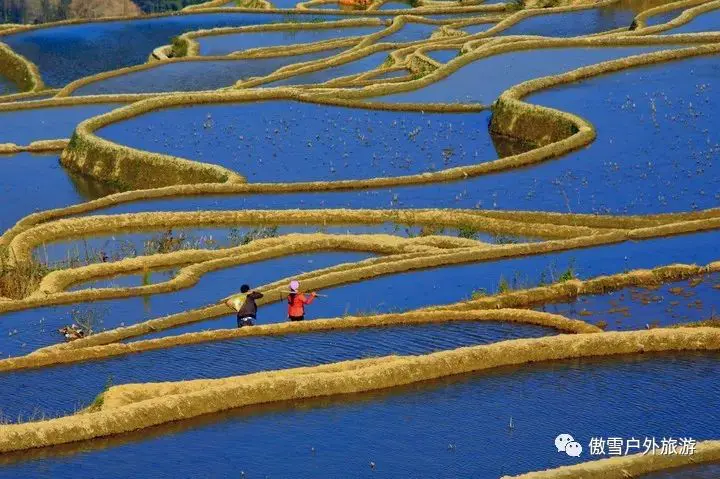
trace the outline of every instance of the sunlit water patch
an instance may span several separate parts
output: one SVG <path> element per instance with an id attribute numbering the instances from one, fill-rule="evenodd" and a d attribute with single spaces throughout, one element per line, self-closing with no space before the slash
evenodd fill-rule
<path id="1" fill-rule="evenodd" d="M 661 327 L 682 323 L 694 322 L 715 318 L 720 319 L 720 275 L 714 275 L 670 283 L 654 288 L 631 287 L 599 295 L 582 296 L 569 303 L 548 304 L 538 309 L 605 326 L 609 330 L 622 330 Z"/>
<path id="2" fill-rule="evenodd" d="M 381 26 L 365 26 L 361 27 L 335 28 L 311 28 L 300 30 L 256 31 L 222 35 L 214 35 L 197 38 L 200 48 L 200 55 L 225 55 L 235 52 L 255 48 L 270 47 L 286 45 L 304 44 L 347 37 L 367 35 L 381 30 Z"/>
<path id="3" fill-rule="evenodd" d="M 76 89 L 73 95 L 86 95 L 144 93 L 211 90 L 233 86 L 239 80 L 257 76 L 264 76 L 282 67 L 295 63 L 315 60 L 338 53 L 341 50 L 329 50 L 303 55 L 254 59 L 243 59 L 212 61 L 193 61 L 162 64 L 152 68 L 94 82 Z"/>
<path id="4" fill-rule="evenodd" d="M 565 273 L 583 279 L 641 268 L 650 268 L 677 262 L 706 264 L 718 258 L 713 244 L 720 236 L 720 230 L 704 233 L 600 246 L 589 248 L 470 264 L 437 267 L 381 276 L 328 289 L 328 298 L 319 298 L 305 310 L 307 319 L 341 317 L 348 314 L 377 314 L 402 311 L 428 306 L 452 303 L 480 295 L 495 294 L 504 290 L 529 288 L 558 281 Z M 172 335 L 193 331 L 235 327 L 235 317 L 229 316 L 209 321 L 204 321 L 154 333 L 133 340 Z M 270 323 L 287 320 L 287 307 L 285 300 L 260 307 L 258 318 L 260 323 Z"/>
<path id="5" fill-rule="evenodd" d="M 479 59 L 455 71 L 449 76 L 427 86 L 416 90 L 372 98 L 372 101 L 393 102 L 479 102 L 490 104 L 505 90 L 516 84 L 532 79 L 565 72 L 579 67 L 627 56 L 667 49 L 667 46 L 659 47 L 570 48 L 526 50 L 501 54 Z M 441 50 L 436 52 L 427 52 L 430 56 L 444 63 L 451 60 L 457 56 L 458 50 Z M 438 59 L 434 54 L 441 55 Z"/>
<path id="6" fill-rule="evenodd" d="M 275 15 L 264 13 L 219 13 L 213 14 L 177 15 L 127 21 L 99 22 L 43 28 L 2 37 L 4 42 L 37 65 L 46 84 L 52 87 L 61 87 L 77 79 L 101 72 L 144 63 L 154 48 L 169 43 L 174 36 L 195 30 L 260 24 L 285 21 L 294 17 L 287 15 Z"/>
<path id="7" fill-rule="evenodd" d="M 120 104 L 90 104 L 86 105 L 28 109 L 0 112 L 0 123 L 2 127 L 0 134 L 0 142 L 13 143 L 20 145 L 28 145 L 35 141 L 42 140 L 70 138 L 77 124 L 88 118 L 102 114 L 124 105 Z"/>
<path id="8" fill-rule="evenodd" d="M 590 461 L 589 444 L 592 437 L 690 437 L 698 440 L 715 438 L 720 425 L 719 403 L 720 389 L 714 375 L 719 357 L 716 353 L 687 353 L 670 355 L 647 355 L 566 361 L 503 368 L 370 393 L 245 408 L 192 421 L 141 431 L 134 435 L 55 450 L 4 456 L 9 465 L 0 470 L 8 478 L 42 473 L 58 477 L 73 477 L 80 466 L 87 475 L 101 475 L 110 470 L 119 475 L 132 475 L 141 469 L 148 475 L 162 475 L 171 470 L 190 476 L 206 475 L 208 461 L 213 464 L 213 474 L 258 476 L 311 478 L 323 475 L 330 477 L 475 477 L 492 478 Z M 583 456 L 575 458 L 557 452 L 552 439 L 561 433 L 569 433 L 584 446 Z"/>
<path id="9" fill-rule="evenodd" d="M 26 354 L 38 348 L 64 341 L 57 329 L 77 321 L 90 322 L 96 332 L 124 325 L 129 325 L 153 318 L 183 311 L 214 303 L 238 291 L 244 282 L 254 287 L 287 277 L 348 262 L 352 263 L 368 258 L 370 254 L 351 252 L 321 252 L 289 256 L 241 265 L 211 272 L 204 275 L 194 287 L 174 292 L 149 296 L 47 307 L 4 314 L 0 315 L 0 357 L 5 357 Z"/>
<path id="10" fill-rule="evenodd" d="M 106 187 L 91 180 L 79 177 L 60 166 L 57 154 L 45 155 L 35 155 L 26 153 L 9 156 L 0 156 L 0 201 L 3 205 L 0 209 L 0 232 L 4 232 L 22 218 L 34 212 L 66 206 L 97 198 L 113 192 L 112 188 Z"/>
<path id="11" fill-rule="evenodd" d="M 435 351 L 525 337 L 537 337 L 556 333 L 553 329 L 529 325 L 488 322 L 453 322 L 453 323 L 364 329 L 267 337 L 257 337 L 199 344 L 152 351 L 104 360 L 0 375 L 3 385 L 0 391 L 0 407 L 4 415 L 15 422 L 18 416 L 27 417 L 36 409 L 50 416 L 72 413 L 79 405 L 90 403 L 107 383 L 118 384 L 227 377 L 255 372 L 321 364 L 360 358 L 398 354 L 423 354 Z"/>
<path id="12" fill-rule="evenodd" d="M 316 180 L 336 180 L 408 175 L 481 162 L 496 158 L 493 144 L 487 131 L 489 113 L 433 113 L 366 110 L 297 102 L 274 101 L 269 102 L 192 106 L 151 112 L 98 130 L 100 137 L 128 146 L 218 164 L 239 172 L 253 182 L 294 182 Z M 188 134 L 183 138 L 174 137 L 180 116 Z"/>

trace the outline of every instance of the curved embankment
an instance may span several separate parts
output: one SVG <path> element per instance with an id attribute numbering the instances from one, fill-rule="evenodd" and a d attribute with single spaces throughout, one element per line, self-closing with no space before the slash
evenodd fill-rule
<path id="1" fill-rule="evenodd" d="M 27 356 L 0 360 L 0 371 L 40 367 L 79 361 L 100 359 L 130 353 L 246 336 L 285 334 L 396 324 L 417 324 L 427 322 L 463 320 L 490 320 L 515 321 L 553 327 L 562 331 L 578 333 L 600 331 L 597 327 L 582 321 L 567 321 L 560 316 L 542 314 L 538 316 L 533 311 L 512 309 L 529 307 L 550 302 L 573 300 L 583 295 L 602 294 L 632 286 L 649 287 L 710 273 L 720 271 L 720 261 L 704 266 L 678 264 L 583 280 L 571 280 L 556 284 L 484 297 L 447 305 L 428 307 L 406 313 L 381 315 L 358 318 L 349 317 L 298 323 L 275 324 L 251 329 L 221 330 L 193 333 L 128 343 L 111 343 L 126 338 L 125 331 L 113 331 L 102 333 L 100 338 L 44 348 Z M 188 313 L 180 313 L 183 319 L 187 319 Z"/>
<path id="2" fill-rule="evenodd" d="M 136 403 L 133 398 L 118 399 L 112 388 L 107 392 L 111 400 L 107 409 L 38 422 L 0 426 L 0 452 L 6 452 L 55 445 L 113 435 L 244 406 L 284 400 L 297 400 L 315 397 L 348 394 L 387 388 L 459 374 L 505 366 L 564 359 L 673 351 L 715 351 L 720 349 L 720 330 L 712 328 L 677 329 L 595 334 L 564 335 L 535 339 L 524 339 L 440 352 L 419 356 L 392 356 L 370 360 L 353 361 L 320 367 L 262 373 L 210 381 L 173 383 L 147 386 L 152 398 L 142 400 L 143 385 L 133 387 L 134 394 L 142 395 Z M 112 408 L 113 402 L 126 404 Z"/>
<path id="3" fill-rule="evenodd" d="M 494 218 L 475 213 L 442 209 L 434 210 L 401 210 L 337 209 L 309 210 L 290 209 L 281 211 L 269 210 L 207 211 L 128 213 L 129 214 L 86 216 L 43 223 L 18 234 L 7 246 L 12 252 L 13 262 L 31 261 L 33 249 L 48 243 L 94 235 L 117 233 L 124 231 L 149 231 L 171 225 L 175 228 L 192 227 L 255 225 L 330 225 L 355 224 L 359 225 L 380 224 L 387 222 L 425 226 L 456 228 L 466 227 L 476 231 L 544 238 L 560 239 L 591 235 L 598 232 L 598 228 L 591 228 L 580 225 L 557 225 L 511 219 Z"/>
<path id="4" fill-rule="evenodd" d="M 6 372 L 24 369 L 33 369 L 63 364 L 94 360 L 100 360 L 123 355 L 181 346 L 249 337 L 272 336 L 380 327 L 388 327 L 406 325 L 435 324 L 460 321 L 498 321 L 549 327 L 565 333 L 601 333 L 601 329 L 579 320 L 574 320 L 558 315 L 522 309 L 508 309 L 497 310 L 469 310 L 457 311 L 448 309 L 440 311 L 415 311 L 404 313 L 357 317 L 351 316 L 302 322 L 289 322 L 257 326 L 252 328 L 229 329 L 192 333 L 155 339 L 70 349 L 55 349 L 51 347 L 28 355 L 4 359 L 0 360 L 0 371 Z"/>
<path id="5" fill-rule="evenodd" d="M 710 440 L 697 443 L 693 454 L 640 454 L 602 459 L 543 471 L 532 472 L 515 476 L 505 476 L 501 479 L 626 479 L 632 477 L 637 477 L 650 473 L 680 467 L 720 461 L 720 440 Z"/>
<path id="6" fill-rule="evenodd" d="M 0 42 L 0 73 L 15 83 L 21 92 L 36 92 L 43 89 L 44 85 L 37 66 L 22 56 L 14 52 L 10 47 L 5 44 Z"/>
<path id="7" fill-rule="evenodd" d="M 490 55 L 541 46 L 610 46 L 650 44 L 695 43 L 708 40 L 703 34 L 649 39 L 645 37 L 595 37 L 584 39 L 538 40 L 523 42 L 507 42 L 464 55 L 418 80 L 404 83 L 388 83 L 329 94 L 322 90 L 283 88 L 197 94 L 178 94 L 152 98 L 82 123 L 77 127 L 73 140 L 63 153 L 62 161 L 65 166 L 101 180 L 117 182 L 127 187 L 146 188 L 192 183 L 219 183 L 197 187 L 202 192 L 264 193 L 369 188 L 457 180 L 519 167 L 547 160 L 587 144 L 595 138 L 592 126 L 578 117 L 554 110 L 537 107 L 520 124 L 528 124 L 531 120 L 542 127 L 523 132 L 516 127 L 509 129 L 509 125 L 516 125 L 516 115 L 504 107 L 511 103 L 507 96 L 496 104 L 493 127 L 496 132 L 522 138 L 527 141 L 554 142 L 531 151 L 489 162 L 416 175 L 349 181 L 252 184 L 240 185 L 231 180 L 234 173 L 219 167 L 133 149 L 101 139 L 93 133 L 99 128 L 158 109 L 197 103 L 223 103 L 286 99 L 355 107 L 363 106 L 357 99 L 415 89 L 438 80 L 471 61 Z M 717 52 L 718 46 L 699 45 L 690 48 L 633 57 L 625 60 L 624 67 L 689 57 Z M 166 177 L 155 178 L 129 174 L 135 165 L 152 165 L 152 172 L 162 168 Z M 433 111 L 478 111 L 484 107 L 476 105 L 436 105 Z M 607 61 L 586 72 L 587 76 L 613 70 Z M 374 45 L 349 53 L 353 58 L 366 55 L 383 45 Z M 292 76 L 306 70 L 294 68 L 278 70 L 286 76 Z M 375 104 L 369 107 L 391 109 L 399 108 Z M 565 82 L 561 76 L 547 86 Z M 176 178 L 166 172 L 176 172 Z"/>

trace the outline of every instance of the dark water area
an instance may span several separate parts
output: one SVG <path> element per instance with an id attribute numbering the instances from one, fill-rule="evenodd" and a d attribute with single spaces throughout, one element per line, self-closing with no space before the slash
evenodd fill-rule
<path id="1" fill-rule="evenodd" d="M 626 288 L 601 295 L 582 296 L 569 303 L 547 304 L 539 309 L 596 324 L 601 321 L 607 324 L 607 330 L 618 330 L 641 329 L 707 320 L 713 318 L 720 319 L 720 275 L 715 274 L 682 281 L 664 284 L 656 288 L 644 288 L 636 287 Z"/>
<path id="2" fill-rule="evenodd" d="M 139 470 L 150 476 L 204 476 L 212 463 L 213 475 L 260 477 L 474 477 L 491 478 L 562 466 L 599 458 L 588 454 L 591 437 L 690 437 L 697 440 L 714 439 L 720 425 L 719 388 L 714 376 L 719 355 L 710 353 L 685 353 L 561 361 L 503 368 L 364 394 L 283 403 L 240 409 L 105 440 L 5 456 L 0 475 L 7 477 L 31 476 L 42 473 L 58 477 L 73 477 L 79 467 L 90 476 L 105 474 L 108 469 L 123 477 Z M 570 434 L 583 446 L 584 452 L 577 459 L 557 452 L 553 439 L 560 433 Z"/>
<path id="3" fill-rule="evenodd" d="M 631 10 L 612 8 L 598 8 L 566 13 L 541 14 L 522 20 L 499 33 L 499 35 L 533 35 L 551 37 L 572 37 L 605 32 L 619 28 L 629 28 L 634 19 L 634 14 Z"/>
<path id="4" fill-rule="evenodd" d="M 6 77 L 0 74 L 0 95 L 7 95 L 14 94 L 19 92 L 17 85 L 12 81 Z M 1 97 L 0 100 L 1 102 Z"/>
<path id="5" fill-rule="evenodd" d="M 86 119 L 102 114 L 122 106 L 122 104 L 88 104 L 90 105 L 68 106 L 18 110 L 0 112 L 0 124 L 2 128 L 0 132 L 0 142 L 7 143 L 13 143 L 24 146 L 39 140 L 62 139 L 70 138 L 78 124 Z"/>
<path id="6" fill-rule="evenodd" d="M 156 350 L 98 361 L 10 373 L 0 375 L 3 387 L 0 393 L 0 409 L 4 416 L 15 422 L 18 416 L 27 418 L 37 408 L 50 417 L 72 413 L 78 405 L 90 403 L 109 381 L 114 385 L 143 382 L 157 382 L 207 378 L 219 378 L 256 372 L 330 363 L 340 361 L 393 354 L 424 354 L 440 350 L 526 337 L 537 337 L 556 334 L 555 330 L 538 326 L 493 322 L 454 322 L 440 324 L 357 329 L 353 330 L 266 337 L 252 337 Z"/>
<path id="7" fill-rule="evenodd" d="M 170 43 L 172 37 L 194 30 L 262 24 L 286 21 L 295 17 L 288 15 L 277 15 L 258 13 L 217 13 L 215 14 L 177 15 L 127 21 L 99 22 L 44 28 L 1 37 L 13 50 L 27 58 L 38 66 L 44 81 L 50 87 L 61 87 L 77 79 L 102 72 L 144 63 L 154 48 Z"/>
<path id="8" fill-rule="evenodd" d="M 368 35 L 381 30 L 382 26 L 366 26 L 362 27 L 334 28 L 314 28 L 303 30 L 255 31 L 222 35 L 214 35 L 197 38 L 200 48 L 200 54 L 205 56 L 218 55 L 227 55 L 231 53 L 256 48 L 270 47 L 287 45 L 304 44 L 348 37 Z M 316 26 L 322 26 L 319 22 Z"/>
<path id="9" fill-rule="evenodd" d="M 4 232 L 22 218 L 35 212 L 67 206 L 103 196 L 112 192 L 91 180 L 83 180 L 64 169 L 60 164 L 57 154 L 42 155 L 26 153 L 0 156 L 0 200 L 4 206 L 0 207 L 0 232 Z"/>
<path id="10" fill-rule="evenodd" d="M 255 287 L 287 277 L 348 262 L 357 262 L 372 256 L 366 253 L 346 252 L 321 252 L 290 256 L 236 266 L 211 272 L 202 276 L 195 286 L 178 291 L 148 296 L 80 303 L 19 311 L 0 315 L 0 358 L 26 354 L 38 348 L 62 342 L 64 337 L 56 330 L 79 319 L 92 322 L 95 332 L 133 324 L 150 319 L 214 304 L 227 296 L 238 292 L 242 284 L 247 283 Z"/>
<path id="11" fill-rule="evenodd" d="M 274 87 L 294 85 L 319 84 L 336 78 L 361 73 L 375 69 L 381 66 L 384 61 L 388 58 L 389 52 L 380 52 L 371 54 L 359 59 L 336 66 L 308 73 L 293 76 L 262 85 L 264 87 Z"/>
<path id="12" fill-rule="evenodd" d="M 665 31 L 664 34 L 698 33 L 701 32 L 712 32 L 720 30 L 720 9 L 717 9 L 697 16 L 687 23 L 676 28 Z"/>
<path id="13" fill-rule="evenodd" d="M 99 129 L 99 136 L 114 142 L 140 149 L 218 164 L 243 174 L 252 182 L 335 180 L 396 176 L 433 171 L 495 159 L 495 149 L 486 128 L 490 113 L 454 114 L 366 110 L 288 101 L 193 106 L 155 111 Z M 184 129 L 192 134 L 170 141 L 179 117 L 183 118 Z"/>
<path id="14" fill-rule="evenodd" d="M 323 291 L 329 298 L 319 298 L 306 309 L 306 319 L 341 317 L 348 314 L 377 314 L 404 311 L 427 306 L 447 304 L 469 299 L 473 293 L 496 294 L 504 281 L 510 289 L 522 289 L 557 281 L 561 275 L 571 269 L 576 277 L 584 279 L 641 268 L 648 268 L 675 263 L 707 264 L 718 259 L 714 242 L 720 237 L 720 232 L 713 232 L 607 245 L 581 249 L 492 261 L 431 268 L 375 277 L 361 282 L 341 285 Z M 190 324 L 130 339 L 132 341 L 205 330 L 235 327 L 235 316 L 229 316 Z M 258 315 L 258 323 L 271 323 L 285 321 L 287 317 L 287 304 L 279 297 L 277 302 L 260 307 Z"/>
<path id="15" fill-rule="evenodd" d="M 81 87 L 74 92 L 73 96 L 88 95 L 170 92 L 181 91 L 202 91 L 230 87 L 240 80 L 258 76 L 265 76 L 282 67 L 295 63 L 314 60 L 339 53 L 341 50 L 329 50 L 310 54 L 284 57 L 276 57 L 263 59 L 179 62 L 159 65 L 150 69 L 134 72 L 129 74 L 98 81 Z"/>

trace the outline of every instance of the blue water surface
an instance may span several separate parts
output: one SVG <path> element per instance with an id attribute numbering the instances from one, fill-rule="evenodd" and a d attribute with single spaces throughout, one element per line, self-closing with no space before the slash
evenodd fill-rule
<path id="1" fill-rule="evenodd" d="M 716 274 L 704 277 L 664 284 L 656 288 L 646 288 L 632 287 L 597 295 L 582 296 L 571 302 L 544 305 L 538 309 L 593 323 L 603 322 L 608 330 L 640 329 L 707 320 L 713 318 L 720 318 L 720 276 Z"/>
<path id="2" fill-rule="evenodd" d="M 231 53 L 255 48 L 270 47 L 285 45 L 304 44 L 348 37 L 367 35 L 382 30 L 382 26 L 363 26 L 359 27 L 337 28 L 314 28 L 299 30 L 253 31 L 221 35 L 213 35 L 197 38 L 200 48 L 200 54 L 205 56 L 216 55 L 226 55 Z M 316 26 L 322 26 L 319 22 Z"/>
<path id="3" fill-rule="evenodd" d="M 183 290 L 150 296 L 80 303 L 19 311 L 0 315 L 0 357 L 5 357 L 26 354 L 38 348 L 62 342 L 64 338 L 56 331 L 61 327 L 72 324 L 76 318 L 92 318 L 95 332 L 127 325 L 219 302 L 224 297 L 238 292 L 242 284 L 247 283 L 254 287 L 269 283 L 287 277 L 348 262 L 355 262 L 368 258 L 370 254 L 353 252 L 319 252 L 289 256 L 241 265 L 211 272 L 202 276 L 195 286 Z"/>
<path id="4" fill-rule="evenodd" d="M 24 146 L 39 140 L 61 139 L 70 138 L 77 124 L 88 118 L 102 114 L 119 107 L 123 104 L 89 104 L 87 105 L 54 107 L 8 111 L 0 111 L 0 124 L 2 128 L 0 132 L 0 142 L 11 143 Z"/>
<path id="5" fill-rule="evenodd" d="M 287 15 L 261 13 L 226 13 L 175 15 L 126 21 L 98 22 L 59 26 L 28 31 L 1 37 L 15 51 L 38 65 L 45 84 L 51 87 L 61 87 L 79 78 L 128 66 L 144 63 L 154 48 L 170 43 L 173 37 L 189 31 L 222 27 L 233 27 L 286 21 L 294 17 Z"/>
<path id="6" fill-rule="evenodd" d="M 552 37 L 572 37 L 605 32 L 619 28 L 629 28 L 634 19 L 634 14 L 631 10 L 613 7 L 589 9 L 574 12 L 560 13 L 544 13 L 524 19 L 499 33 L 499 35 L 534 35 Z"/>
<path id="7" fill-rule="evenodd" d="M 339 53 L 340 50 L 329 50 L 303 55 L 257 59 L 240 59 L 209 61 L 189 61 L 161 64 L 148 69 L 94 82 L 78 88 L 72 95 L 86 95 L 188 91 L 199 91 L 230 87 L 238 81 L 256 76 L 264 76 L 282 67 L 295 63 L 314 60 Z"/>
<path id="8" fill-rule="evenodd" d="M 673 263 L 695 263 L 704 265 L 717 260 L 715 243 L 720 237 L 719 231 L 599 246 L 596 247 L 467 264 L 444 266 L 373 277 L 360 282 L 337 286 L 326 290 L 327 298 L 319 298 L 306 308 L 306 319 L 341 317 L 348 314 L 374 314 L 403 311 L 428 306 L 447 304 L 469 299 L 473 293 L 496 294 L 500 289 L 500 284 L 505 281 L 511 289 L 522 289 L 556 281 L 565 272 L 571 269 L 576 277 L 584 279 L 642 268 L 650 268 Z M 130 341 L 203 330 L 234 327 L 234 317 L 230 315 L 208 321 L 201 321 L 135 338 Z M 271 323 L 287 320 L 287 305 L 281 297 L 276 302 L 261 307 L 258 315 L 259 323 Z"/>
<path id="9" fill-rule="evenodd" d="M 627 356 L 609 359 L 588 359 L 535 364 L 504 368 L 365 394 L 245 408 L 110 439 L 4 457 L 0 476 L 15 477 L 45 474 L 55 477 L 74 477 L 80 467 L 88 476 L 103 475 L 109 470 L 120 476 L 131 476 L 139 470 L 150 476 L 200 477 L 208 473 L 210 463 L 214 475 L 226 476 L 307 478 L 320 477 L 474 477 L 491 478 L 562 466 L 599 458 L 588 454 L 591 437 L 689 437 L 697 439 L 714 439 L 720 426 L 719 383 L 714 380 L 718 354 L 685 353 L 679 354 Z M 578 459 L 557 452 L 553 440 L 559 433 L 570 433 L 586 449 Z"/>
<path id="10" fill-rule="evenodd" d="M 296 75 L 283 79 L 264 84 L 263 87 L 274 87 L 292 85 L 320 84 L 331 80 L 337 78 L 365 72 L 380 67 L 388 57 L 389 53 L 385 51 L 381 51 L 343 64 L 307 73 Z"/>
<path id="11" fill-rule="evenodd" d="M 99 129 L 97 135 L 114 142 L 132 147 L 221 165 L 242 173 L 252 182 L 293 182 L 315 180 L 336 180 L 406 175 L 443 169 L 495 159 L 496 154 L 486 128 L 489 116 L 488 112 L 446 114 L 365 110 L 290 101 L 269 101 L 248 103 L 192 106 L 155 111 Z M 185 130 L 193 133 L 181 138 L 173 135 L 177 130 L 176 118 L 182 117 Z"/>
<path id="12" fill-rule="evenodd" d="M 3 205 L 0 209 L 0 232 L 4 232 L 22 218 L 32 213 L 65 206 L 100 197 L 113 192 L 112 188 L 104 186 L 92 180 L 70 173 L 62 167 L 56 154 L 42 155 L 21 153 L 14 155 L 0 156 L 0 201 Z"/>
<path id="13" fill-rule="evenodd" d="M 529 325 L 493 322 L 459 322 L 410 326 L 365 328 L 355 330 L 244 338 L 182 346 L 69 365 L 1 374 L 0 409 L 4 417 L 16 422 L 19 416 L 25 418 L 37 410 L 49 416 L 70 414 L 79 406 L 89 404 L 109 381 L 116 385 L 129 383 L 173 381 L 206 378 L 219 378 L 263 371 L 322 364 L 340 361 L 393 354 L 425 354 L 434 351 L 525 337 L 537 337 L 557 333 L 553 329 Z"/>
<path id="14" fill-rule="evenodd" d="M 687 23 L 678 27 L 662 32 L 666 34 L 694 33 L 719 31 L 720 27 L 720 9 L 716 9 L 697 16 Z"/>
<path id="15" fill-rule="evenodd" d="M 490 104 L 505 90 L 517 84 L 536 78 L 566 72 L 580 67 L 618 58 L 666 49 L 668 45 L 659 47 L 563 48 L 525 50 L 501 54 L 479 59 L 458 69 L 448 76 L 419 89 L 372 98 L 372 101 L 379 101 L 396 103 L 407 102 L 446 102 L 478 102 Z M 428 52 L 431 57 L 445 63 L 458 56 L 459 50 L 441 50 Z"/>

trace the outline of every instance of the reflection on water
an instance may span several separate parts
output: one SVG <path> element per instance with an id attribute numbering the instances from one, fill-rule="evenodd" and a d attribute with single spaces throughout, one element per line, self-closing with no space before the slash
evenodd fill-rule
<path id="1" fill-rule="evenodd" d="M 103 197 L 112 194 L 124 191 L 118 187 L 109 183 L 103 182 L 88 176 L 83 175 L 77 172 L 63 168 L 70 180 L 72 185 L 77 193 L 82 199 L 84 201 L 89 201 Z"/>

